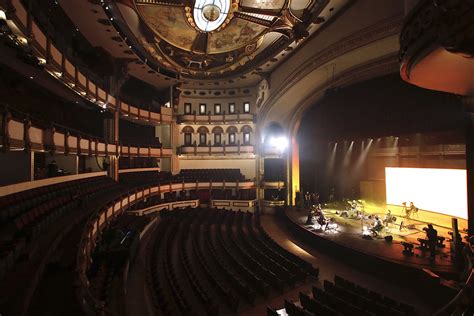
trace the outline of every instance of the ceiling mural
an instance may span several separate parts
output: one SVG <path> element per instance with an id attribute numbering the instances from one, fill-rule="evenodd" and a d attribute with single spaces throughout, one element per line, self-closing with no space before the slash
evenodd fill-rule
<path id="1" fill-rule="evenodd" d="M 158 37 L 168 42 L 173 44 L 177 47 L 182 49 L 191 51 L 192 45 L 199 32 L 192 28 L 190 28 L 183 11 L 182 7 L 168 6 L 150 6 L 140 5 L 136 7 L 143 18 Z"/>
<path id="2" fill-rule="evenodd" d="M 246 64 L 263 64 L 293 42 L 308 36 L 308 28 L 314 23 L 321 23 L 321 19 L 318 15 L 328 3 L 324 0 L 178 0 L 117 0 L 109 3 L 113 5 L 118 4 L 116 12 L 122 12 L 121 18 L 136 37 L 146 55 L 146 60 L 150 59 L 167 69 L 174 72 L 187 79 L 213 80 L 243 75 L 251 69 Z M 120 8 L 127 6 L 126 12 Z M 130 15 L 133 9 L 135 16 Z"/>

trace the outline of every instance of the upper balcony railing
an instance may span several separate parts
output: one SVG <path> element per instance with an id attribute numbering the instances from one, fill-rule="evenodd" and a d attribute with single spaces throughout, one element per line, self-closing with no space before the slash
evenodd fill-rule
<path id="1" fill-rule="evenodd" d="M 29 11 L 23 5 L 20 0 L 10 0 L 11 4 L 14 9 L 8 18 L 12 20 L 25 37 L 20 42 L 28 42 L 34 51 L 36 56 L 43 61 L 45 70 L 54 77 L 59 80 L 79 95 L 103 108 L 111 108 L 120 112 L 121 115 L 148 122 L 161 123 L 168 123 L 172 121 L 172 108 L 162 107 L 159 113 L 143 109 L 139 107 L 128 104 L 116 98 L 100 87 L 90 78 L 82 72 L 60 51 L 40 28 Z"/>
<path id="2" fill-rule="evenodd" d="M 199 124 L 210 124 L 233 123 L 255 123 L 256 117 L 254 114 L 248 113 L 240 113 L 226 114 L 227 113 L 220 114 L 211 114 L 210 112 L 207 114 L 195 114 L 197 113 L 189 114 L 183 114 L 178 116 L 178 123 L 183 123 L 192 124 L 190 123 Z"/>
<path id="3" fill-rule="evenodd" d="M 217 155 L 233 155 L 250 154 L 254 154 L 254 146 L 249 144 L 242 145 L 239 143 L 233 145 L 213 146 L 209 145 L 200 146 L 194 145 L 186 146 L 182 146 L 177 148 L 177 154 L 180 155 L 208 156 Z"/>
<path id="4" fill-rule="evenodd" d="M 35 126 L 29 118 L 21 119 L 13 117 L 6 107 L 0 113 L 0 149 L 5 152 L 12 150 L 39 151 L 48 151 L 52 153 L 57 153 L 96 156 L 106 156 L 110 155 L 134 157 L 169 157 L 173 154 L 171 149 L 165 149 L 161 147 L 156 147 L 116 143 L 109 143 L 96 137 L 92 136 L 70 129 L 54 125 L 46 126 Z"/>
<path id="5" fill-rule="evenodd" d="M 448 92 L 463 95 L 474 95 L 474 45 L 474 34 L 472 30 L 474 26 L 474 9 L 473 2 L 469 0 L 455 1 L 448 1 L 420 0 L 406 18 L 400 34 L 400 46 L 399 57 L 401 65 L 400 72 L 402 79 L 412 84 L 428 89 Z"/>

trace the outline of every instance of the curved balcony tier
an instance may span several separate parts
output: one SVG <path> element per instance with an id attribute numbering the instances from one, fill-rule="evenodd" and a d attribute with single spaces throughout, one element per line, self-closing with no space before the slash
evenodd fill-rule
<path id="1" fill-rule="evenodd" d="M 183 155 L 206 156 L 212 156 L 233 155 L 254 154 L 254 145 L 245 145 L 235 144 L 237 145 L 215 146 L 183 146 L 178 148 L 177 151 L 178 155 Z"/>
<path id="2" fill-rule="evenodd" d="M 0 116 L 0 147 L 3 152 L 14 150 L 19 150 L 57 153 L 96 156 L 106 156 L 110 155 L 136 157 L 172 157 L 172 149 L 166 149 L 159 147 L 153 147 L 145 145 L 136 145 L 116 143 L 108 143 L 95 137 L 67 129 L 59 130 L 55 127 L 47 127 L 33 126 L 31 120 L 22 120 L 13 118 L 8 111 L 4 111 Z"/>
<path id="3" fill-rule="evenodd" d="M 189 124 L 211 124 L 234 123 L 256 123 L 256 117 L 254 114 L 246 113 L 237 113 L 235 114 L 225 114 L 213 115 L 209 114 L 205 115 L 191 114 L 184 114 L 178 116 L 178 123 Z"/>
<path id="4" fill-rule="evenodd" d="M 400 48 L 399 57 L 401 62 L 400 75 L 405 81 L 424 88 L 464 95 L 474 95 L 474 45 L 474 34 L 472 30 L 474 26 L 474 2 L 470 0 L 466 1 L 451 0 L 447 1 L 441 1 L 423 0 L 418 3 L 408 15 L 403 26 L 400 37 Z"/>
<path id="5" fill-rule="evenodd" d="M 285 181 L 268 181 L 264 180 L 262 183 L 263 188 L 266 189 L 280 189 L 285 188 Z"/>
<path id="6" fill-rule="evenodd" d="M 23 43 L 28 43 L 33 50 L 35 54 L 42 63 L 45 70 L 54 77 L 78 94 L 89 101 L 94 103 L 103 108 L 110 108 L 117 111 L 123 116 L 139 120 L 158 124 L 163 123 L 170 123 L 172 120 L 172 109 L 167 107 L 161 107 L 160 112 L 155 112 L 143 109 L 139 107 L 130 105 L 116 98 L 100 87 L 90 78 L 75 65 L 55 46 L 53 42 L 40 28 L 27 8 L 18 0 L 12 0 L 11 3 L 12 10 L 8 11 L 8 19 L 11 19 L 23 36 Z"/>

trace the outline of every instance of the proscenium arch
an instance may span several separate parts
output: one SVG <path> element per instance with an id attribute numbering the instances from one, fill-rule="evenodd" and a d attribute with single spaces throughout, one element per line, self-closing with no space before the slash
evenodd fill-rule
<path id="1" fill-rule="evenodd" d="M 302 117 L 307 109 L 318 102 L 324 95 L 327 90 L 332 88 L 355 84 L 355 83 L 398 72 L 398 61 L 393 53 L 390 55 L 365 63 L 359 65 L 341 73 L 331 81 L 327 81 L 320 86 L 315 88 L 311 94 L 293 107 L 295 110 L 290 118 L 283 118 L 279 123 L 286 132 L 289 142 L 287 161 L 288 183 L 287 202 L 292 203 L 296 194 L 295 188 L 299 189 L 299 155 L 294 154 L 298 151 L 298 144 L 296 137 L 300 127 Z M 272 106 L 267 104 L 264 113 L 259 114 L 257 125 L 262 126 L 269 125 L 276 122 L 271 121 L 269 114 L 272 110 Z M 265 137 L 265 133 L 259 137 Z M 298 181 L 298 183 L 293 182 Z"/>

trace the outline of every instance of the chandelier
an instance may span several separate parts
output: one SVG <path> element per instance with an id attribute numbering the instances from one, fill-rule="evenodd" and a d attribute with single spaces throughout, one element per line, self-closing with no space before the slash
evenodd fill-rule
<path id="1" fill-rule="evenodd" d="M 231 0 L 195 0 L 193 14 L 195 24 L 198 29 L 204 32 L 210 32 L 215 30 L 219 28 L 225 21 L 227 17 L 230 10 L 231 4 Z"/>

